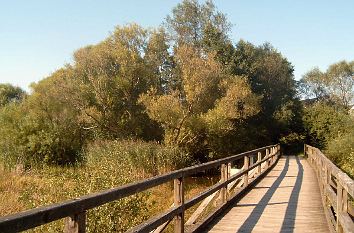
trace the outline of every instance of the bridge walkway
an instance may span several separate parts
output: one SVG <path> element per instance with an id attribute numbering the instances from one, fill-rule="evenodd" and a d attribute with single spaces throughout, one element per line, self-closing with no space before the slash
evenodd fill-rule
<path id="1" fill-rule="evenodd" d="M 330 232 L 322 204 L 320 191 L 314 170 L 310 166 L 307 161 L 296 156 L 283 156 L 279 160 L 276 166 L 245 196 L 236 204 L 232 205 L 224 214 L 217 217 L 209 226 L 208 232 L 216 233 L 223 232 L 298 232 L 319 232 L 323 233 Z"/>

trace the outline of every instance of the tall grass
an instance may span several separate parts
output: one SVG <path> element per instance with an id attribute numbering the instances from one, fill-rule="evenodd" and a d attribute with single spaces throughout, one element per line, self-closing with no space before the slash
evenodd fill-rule
<path id="1" fill-rule="evenodd" d="M 75 167 L 45 166 L 35 167 L 20 174 L 1 169 L 0 184 L 0 197 L 2 201 L 0 211 L 1 216 L 44 205 L 54 203 L 118 186 L 186 165 L 190 161 L 179 149 L 165 147 L 156 143 L 125 140 L 127 141 L 98 141 L 90 143 L 84 151 L 86 161 Z M 158 190 L 154 193 L 150 190 L 118 201 L 112 202 L 88 211 L 87 232 L 123 232 L 147 219 L 159 209 L 152 200 L 151 195 L 158 195 Z M 60 220 L 34 229 L 28 232 L 60 232 L 63 228 L 63 221 Z M 167 199 L 157 205 L 169 206 L 171 201 Z"/>

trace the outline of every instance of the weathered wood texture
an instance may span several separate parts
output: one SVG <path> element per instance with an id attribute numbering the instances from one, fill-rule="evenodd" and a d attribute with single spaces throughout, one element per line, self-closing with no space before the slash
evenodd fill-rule
<path id="1" fill-rule="evenodd" d="M 322 232 L 320 233 L 330 232 L 323 209 L 320 192 L 314 171 L 309 165 L 307 161 L 294 156 L 283 156 L 272 170 L 246 195 L 239 201 L 228 208 L 223 215 L 219 215 L 210 225 L 205 231 L 216 233 L 221 232 L 295 232 Z"/>
<path id="2" fill-rule="evenodd" d="M 354 232 L 354 208 L 353 204 L 354 196 L 354 181 L 337 167 L 318 149 L 309 145 L 305 145 L 304 148 L 305 153 L 308 157 L 308 160 L 315 170 L 321 193 L 322 200 L 328 222 L 330 223 L 331 232 Z"/>
<path id="3" fill-rule="evenodd" d="M 147 232 L 152 231 L 174 218 L 176 218 L 175 225 L 175 232 L 184 232 L 184 211 L 216 192 L 223 190 L 222 201 L 227 202 L 228 196 L 228 192 L 227 188 L 231 183 L 243 177 L 245 185 L 249 182 L 245 178 L 259 166 L 264 167 L 264 171 L 258 177 L 264 173 L 268 168 L 269 161 L 275 161 L 274 158 L 279 156 L 280 152 L 280 145 L 278 144 L 257 149 L 214 161 L 182 169 L 158 176 L 101 192 L 87 195 L 72 200 L 37 208 L 12 215 L 0 217 L 0 232 L 4 233 L 9 232 L 17 232 L 33 228 L 65 217 L 69 218 L 66 222 L 64 230 L 67 232 L 85 232 L 86 216 L 85 211 L 102 205 L 146 190 L 170 181 L 174 180 L 175 188 L 174 197 L 175 205 L 167 211 L 156 216 L 130 230 L 130 232 Z M 184 178 L 203 171 L 222 166 L 222 181 L 210 187 L 206 190 L 189 200 L 184 201 L 183 180 Z M 229 171 L 230 163 L 246 158 L 249 162 L 249 157 L 257 155 L 259 153 L 266 154 L 265 157 L 253 164 L 249 164 L 236 174 L 229 176 Z M 269 154 L 269 151 L 274 152 Z"/>

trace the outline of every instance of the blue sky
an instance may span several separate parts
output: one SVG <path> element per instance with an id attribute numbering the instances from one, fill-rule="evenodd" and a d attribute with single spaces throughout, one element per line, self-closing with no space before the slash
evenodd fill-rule
<path id="1" fill-rule="evenodd" d="M 73 52 L 83 46 L 96 43 L 106 38 L 116 25 L 121 25 L 131 22 L 135 22 L 145 27 L 154 27 L 160 25 L 166 16 L 179 1 L 173 0 L 149 0 L 144 1 L 132 0 L 128 1 L 108 0 L 104 1 L 80 0 L 71 1 L 67 0 L 54 1 L 42 0 L 23 1 L 15 0 L 10 1 L 0 0 L 0 83 L 12 83 L 28 90 L 28 85 L 46 77 L 66 63 L 71 62 Z M 345 59 L 354 61 L 354 0 L 348 0 L 306 0 L 248 0 L 214 0 L 218 9 L 227 14 L 229 20 L 233 25 L 231 37 L 234 42 L 243 39 L 258 45 L 268 41 L 281 52 L 295 67 L 295 76 L 297 80 L 311 68 L 317 66 L 325 70 L 329 64 Z"/>

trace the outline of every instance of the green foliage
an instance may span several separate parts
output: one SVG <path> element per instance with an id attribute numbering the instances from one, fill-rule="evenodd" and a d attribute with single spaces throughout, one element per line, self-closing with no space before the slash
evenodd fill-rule
<path id="1" fill-rule="evenodd" d="M 1 134 L 6 136 L 0 138 L 0 149 L 1 155 L 8 165 L 17 164 L 29 165 L 46 163 L 47 164 L 72 164 L 81 159 L 80 152 L 83 144 L 82 135 L 82 130 L 77 122 L 77 112 L 69 105 L 65 104 L 61 93 L 56 84 L 62 81 L 61 77 L 62 71 L 58 70 L 51 78 L 44 80 L 33 86 L 33 93 L 20 104 L 12 104 L 4 107 L 0 112 L 0 119 L 1 125 L 0 130 Z"/>
<path id="2" fill-rule="evenodd" d="M 176 66 L 178 69 L 178 77 L 181 84 L 180 88 L 169 93 L 163 94 L 159 94 L 154 88 L 146 94 L 142 95 L 140 100 L 145 106 L 150 117 L 161 124 L 165 132 L 165 143 L 169 145 L 177 145 L 184 148 L 198 160 L 205 159 L 206 153 L 212 152 L 217 153 L 218 149 L 210 146 L 217 144 L 211 142 L 234 128 L 236 121 L 241 121 L 257 113 L 258 109 L 258 97 L 253 94 L 245 78 L 235 76 L 227 75 L 223 72 L 221 64 L 214 59 L 215 54 L 211 53 L 204 56 L 197 50 L 189 46 L 182 46 L 177 48 L 176 57 Z"/>
<path id="3" fill-rule="evenodd" d="M 280 138 L 279 142 L 281 143 L 282 149 L 284 153 L 289 154 L 298 153 L 303 151 L 303 147 L 305 140 L 306 137 L 307 136 L 296 133 L 291 133 L 287 135 Z"/>
<path id="4" fill-rule="evenodd" d="M 307 72 L 300 81 L 301 89 L 301 94 L 306 98 L 314 98 L 319 100 L 323 100 L 327 98 L 328 94 L 327 86 L 328 80 L 327 82 L 326 74 L 321 71 L 318 67 L 316 67 Z"/>
<path id="5" fill-rule="evenodd" d="M 322 72 L 317 68 L 315 68 L 306 73 L 301 80 L 301 90 L 304 96 L 308 98 L 314 97 L 317 100 L 326 100 L 344 108 L 349 109 L 350 105 L 354 99 L 354 61 L 350 62 L 344 61 L 340 61 L 329 66 L 326 72 Z"/>
<path id="6" fill-rule="evenodd" d="M 21 153 L 23 145 L 22 141 L 21 128 L 24 123 L 25 119 L 23 119 L 23 112 L 20 105 L 14 104 L 10 104 L 0 109 L 0 135 L 2 135 L 0 138 L 0 154 L 1 152 L 0 160 L 5 167 L 8 168 L 12 167 L 20 163 L 25 159 L 25 155 Z"/>
<path id="7" fill-rule="evenodd" d="M 147 139 L 153 139 L 158 137 L 159 132 L 157 128 L 144 112 L 142 106 L 137 103 L 140 94 L 144 93 L 151 86 L 156 86 L 158 82 L 155 72 L 161 57 L 151 55 L 156 51 L 160 53 L 159 49 L 165 50 L 168 48 L 161 48 L 164 39 L 162 33 L 156 32 L 151 36 L 152 42 L 147 45 L 148 35 L 148 31 L 135 24 L 131 24 L 123 27 L 117 27 L 113 34 L 105 40 L 97 45 L 83 48 L 77 51 L 74 56 L 75 62 L 73 68 L 71 93 L 75 93 L 72 99 L 74 104 L 81 114 L 81 118 L 87 129 L 99 137 L 114 138 L 140 137 Z M 148 57 L 146 59 L 143 57 L 144 51 Z"/>
<path id="8" fill-rule="evenodd" d="M 354 61 L 350 62 L 344 61 L 340 61 L 340 62 L 333 64 L 328 68 L 327 72 L 329 84 L 328 87 L 333 97 L 334 101 L 348 109 L 350 105 L 354 99 Z"/>
<path id="9" fill-rule="evenodd" d="M 329 66 L 326 72 L 322 72 L 317 67 L 311 70 L 302 77 L 300 88 L 305 97 L 314 99 L 305 100 L 304 122 L 304 126 L 306 130 L 307 138 L 307 142 L 324 150 L 333 162 L 346 172 L 353 177 L 354 173 L 353 152 L 353 146 L 354 120 L 348 111 L 353 100 L 354 94 L 354 62 L 340 61 Z"/>
<path id="10" fill-rule="evenodd" d="M 98 44 L 84 47 L 74 53 L 73 63 L 65 66 L 37 84 L 33 85 L 33 92 L 20 104 L 7 104 L 0 114 L 0 132 L 8 136 L 0 138 L 1 156 L 8 164 L 25 163 L 72 164 L 83 160 L 82 149 L 85 144 L 95 140 L 114 140 L 137 139 L 148 141 L 159 141 L 185 152 L 186 156 L 181 164 L 186 164 L 191 155 L 195 160 L 201 161 L 277 142 L 280 138 L 295 133 L 301 135 L 302 131 L 301 112 L 301 105 L 295 95 L 295 84 L 292 65 L 268 43 L 258 47 L 241 40 L 235 47 L 229 37 L 230 25 L 225 15 L 217 9 L 212 0 L 201 3 L 195 0 L 184 0 L 174 8 L 166 20 L 165 28 L 146 29 L 136 24 L 117 26 L 110 36 Z M 150 154 L 145 154 L 146 159 L 142 159 L 146 164 Z"/>
<path id="11" fill-rule="evenodd" d="M 328 155 L 330 159 L 331 159 L 342 169 L 350 176 L 354 179 L 354 139 L 353 141 L 354 135 L 354 120 L 353 118 L 353 123 L 348 130 L 348 132 L 340 136 L 333 139 L 329 140 L 326 151 L 325 151 L 327 156 Z"/>
<path id="12" fill-rule="evenodd" d="M 265 44 L 260 46 L 256 46 L 248 42 L 242 40 L 237 43 L 234 54 L 226 69 L 234 75 L 242 75 L 248 78 L 252 91 L 261 97 L 260 106 L 260 112 L 249 120 L 248 127 L 251 128 L 250 132 L 253 136 L 248 138 L 250 143 L 259 146 L 265 145 L 278 142 L 279 138 L 294 132 L 301 134 L 302 130 L 301 114 L 302 110 L 302 106 L 296 96 L 296 84 L 293 75 L 293 67 L 289 61 L 285 58 L 275 49 L 269 44 Z"/>
<path id="13" fill-rule="evenodd" d="M 188 165 L 193 161 L 182 151 L 178 147 L 168 146 L 164 146 L 155 142 L 150 142 L 127 140 L 116 140 L 114 141 L 97 141 L 90 144 L 86 150 L 86 154 L 89 164 L 92 163 L 94 164 L 99 162 L 110 163 L 106 158 L 114 158 L 116 162 L 118 159 L 127 166 L 139 170 L 148 176 L 151 175 L 156 175 L 168 171 L 182 168 Z"/>
<path id="14" fill-rule="evenodd" d="M 24 91 L 19 87 L 12 86 L 11 84 L 0 84 L 0 108 L 10 103 L 17 102 L 21 102 L 22 100 L 22 99 L 26 97 L 26 92 Z"/>
<path id="15" fill-rule="evenodd" d="M 201 4 L 196 0 L 184 0 L 173 9 L 171 15 L 167 16 L 166 22 L 167 28 L 175 42 L 180 45 L 185 44 L 199 48 L 204 48 L 212 47 L 218 42 L 227 40 L 227 35 L 230 29 L 231 25 L 227 20 L 226 15 L 218 11 L 212 1 L 207 1 L 203 4 Z M 217 40 L 213 40 L 217 38 Z"/>
<path id="16" fill-rule="evenodd" d="M 328 141 L 338 137 L 343 134 L 350 131 L 351 129 L 350 125 L 353 123 L 350 117 L 345 111 L 341 111 L 335 108 L 335 106 L 331 106 L 325 103 L 319 102 L 311 106 L 305 108 L 304 123 L 305 128 L 307 132 L 309 142 L 313 145 L 321 149 L 326 148 Z"/>
<path id="17" fill-rule="evenodd" d="M 308 143 L 322 149 L 325 153 L 336 165 L 342 169 L 352 177 L 354 177 L 354 146 L 353 142 L 354 130 L 354 118 L 342 109 L 335 105 L 329 105 L 325 102 L 318 102 L 311 106 L 306 107 L 305 111 L 304 120 L 305 127 L 307 134 L 307 139 Z"/>
<path id="18" fill-rule="evenodd" d="M 148 149 L 148 143 L 127 141 L 128 142 L 97 142 L 93 143 L 85 151 L 87 160 L 84 166 L 71 167 L 51 166 L 45 166 L 39 169 L 33 168 L 30 173 L 26 173 L 20 178 L 18 202 L 24 203 L 26 209 L 41 206 L 47 204 L 54 203 L 92 193 L 105 190 L 138 180 L 142 178 L 142 174 L 140 169 L 132 164 L 130 158 L 135 155 L 133 151 L 133 144 L 140 152 Z M 106 204 L 88 211 L 87 218 L 87 226 L 86 230 L 89 232 L 124 232 L 130 228 L 144 221 L 151 215 L 150 210 L 152 204 L 149 200 L 150 196 L 150 192 L 143 192 L 136 195 Z M 56 221 L 56 222 L 39 227 L 29 232 L 59 232 L 63 230 L 63 221 Z M 152 149 L 158 146 L 154 144 L 150 144 Z M 145 174 L 148 176 L 152 174 Z"/>

